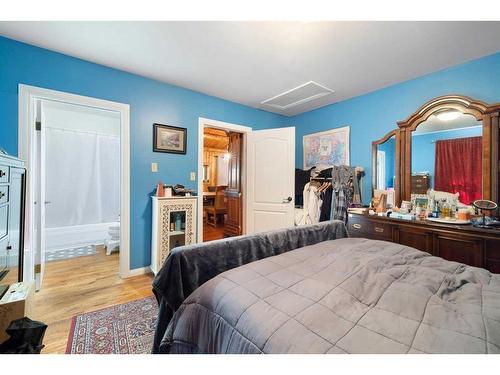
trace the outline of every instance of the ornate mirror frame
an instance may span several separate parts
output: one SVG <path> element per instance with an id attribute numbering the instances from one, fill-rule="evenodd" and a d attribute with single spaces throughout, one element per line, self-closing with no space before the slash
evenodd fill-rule
<path id="1" fill-rule="evenodd" d="M 388 141 L 391 137 L 395 136 L 395 180 L 394 184 L 395 194 L 395 204 L 399 206 L 401 199 L 401 189 L 400 185 L 401 177 L 401 138 L 399 129 L 395 129 L 388 133 L 380 139 L 372 142 L 372 198 L 377 185 L 377 156 L 378 146 Z"/>
<path id="2" fill-rule="evenodd" d="M 421 106 L 418 110 L 405 120 L 397 123 L 399 128 L 401 141 L 400 166 L 400 183 L 401 187 L 400 196 L 402 200 L 410 200 L 411 190 L 411 162 L 412 132 L 416 129 L 418 125 L 427 120 L 431 115 L 444 110 L 457 110 L 463 113 L 474 116 L 478 121 L 482 121 L 482 151 L 483 155 L 482 159 L 482 199 L 492 200 L 498 203 L 499 177 L 499 154 L 498 149 L 500 121 L 499 123 L 500 103 L 490 105 L 464 96 L 456 95 L 448 95 L 435 98 Z"/>

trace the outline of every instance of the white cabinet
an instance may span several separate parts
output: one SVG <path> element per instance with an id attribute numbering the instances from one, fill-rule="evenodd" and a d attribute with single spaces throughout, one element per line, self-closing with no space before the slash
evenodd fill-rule
<path id="1" fill-rule="evenodd" d="M 179 246 L 196 243 L 196 227 L 197 197 L 187 197 L 177 196 L 175 197 L 152 197 L 152 240 L 151 269 L 154 274 L 158 272 L 172 249 Z"/>

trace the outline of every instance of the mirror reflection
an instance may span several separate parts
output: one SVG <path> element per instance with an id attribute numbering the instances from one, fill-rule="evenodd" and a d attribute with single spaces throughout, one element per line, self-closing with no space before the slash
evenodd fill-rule
<path id="1" fill-rule="evenodd" d="M 395 155 L 396 151 L 395 134 L 386 141 L 387 142 L 382 143 L 377 146 L 377 163 L 376 167 L 377 169 L 376 178 L 377 176 L 376 185 L 376 189 L 381 190 L 390 190 L 394 188 L 395 184 Z"/>
<path id="2" fill-rule="evenodd" d="M 482 122 L 476 120 L 474 116 L 462 113 L 455 110 L 446 110 L 432 115 L 424 122 L 420 124 L 412 134 L 411 177 L 411 194 L 429 194 L 428 190 L 434 194 L 450 194 L 458 197 L 458 202 L 464 205 L 471 205 L 474 200 L 481 199 L 482 195 Z"/>

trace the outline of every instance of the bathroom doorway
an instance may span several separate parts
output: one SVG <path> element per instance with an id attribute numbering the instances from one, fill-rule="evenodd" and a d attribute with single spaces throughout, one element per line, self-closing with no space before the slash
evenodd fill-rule
<path id="1" fill-rule="evenodd" d="M 94 272 L 94 266 L 108 264 L 108 273 L 125 277 L 129 271 L 128 250 L 128 184 L 123 184 L 128 178 L 128 141 L 124 150 L 124 133 L 128 137 L 128 105 L 26 86 L 19 90 L 23 97 L 19 104 L 29 103 L 27 113 L 20 120 L 20 156 L 26 160 L 30 174 L 27 184 L 27 250 L 32 252 L 25 257 L 25 281 L 35 280 L 37 290 L 41 290 L 45 275 L 55 271 L 60 277 L 62 270 L 74 270 L 67 277 Z M 23 125 L 31 122 L 34 126 L 27 129 Z M 127 153 L 126 164 L 124 157 Z"/>

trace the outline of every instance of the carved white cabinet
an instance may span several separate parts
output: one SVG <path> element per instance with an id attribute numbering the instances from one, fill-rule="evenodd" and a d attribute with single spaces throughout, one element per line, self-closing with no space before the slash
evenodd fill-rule
<path id="1" fill-rule="evenodd" d="M 151 269 L 154 274 L 158 272 L 172 249 L 179 246 L 191 244 L 196 242 L 196 229 L 197 197 L 188 197 L 176 196 L 174 197 L 152 197 L 152 240 Z"/>

